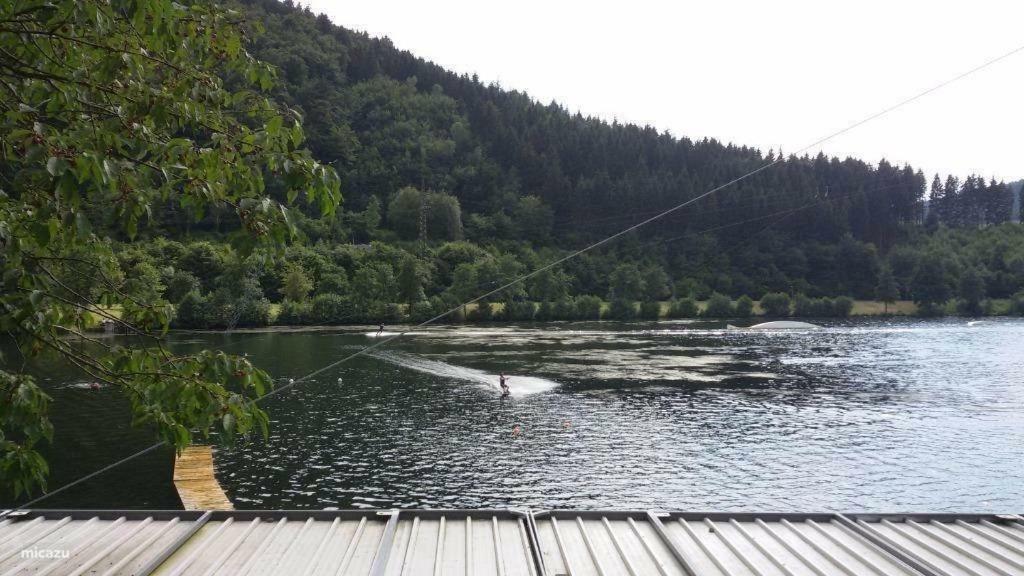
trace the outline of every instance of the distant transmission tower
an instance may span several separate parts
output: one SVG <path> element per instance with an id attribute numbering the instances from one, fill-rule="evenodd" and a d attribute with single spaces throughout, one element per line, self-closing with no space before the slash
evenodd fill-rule
<path id="1" fill-rule="evenodd" d="M 426 244 L 427 240 L 427 215 L 429 207 L 428 197 L 425 191 L 421 191 L 421 198 L 419 218 L 419 238 L 421 243 Z"/>

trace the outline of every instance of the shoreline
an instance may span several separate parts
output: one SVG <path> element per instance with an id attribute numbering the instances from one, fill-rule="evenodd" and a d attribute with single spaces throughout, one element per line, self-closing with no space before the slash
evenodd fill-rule
<path id="1" fill-rule="evenodd" d="M 1007 299 L 992 299 L 992 313 L 977 315 L 966 315 L 959 313 L 954 304 L 947 304 L 942 314 L 930 316 L 918 315 L 918 307 L 913 301 L 903 300 L 890 303 L 887 310 L 883 302 L 871 300 L 855 300 L 847 316 L 800 316 L 793 314 L 786 316 L 770 316 L 765 314 L 759 301 L 755 301 L 750 316 L 736 316 L 708 317 L 702 316 L 709 301 L 695 301 L 697 314 L 693 316 L 679 317 L 670 316 L 671 301 L 659 301 L 660 310 L 657 318 L 637 316 L 631 318 L 606 318 L 611 306 L 610 302 L 601 302 L 601 318 L 564 318 L 504 319 L 494 316 L 486 319 L 468 318 L 470 312 L 476 313 L 478 304 L 466 305 L 466 312 L 453 312 L 450 318 L 436 322 L 434 326 L 478 326 L 524 324 L 539 324 L 577 322 L 653 322 L 676 321 L 711 322 L 742 322 L 756 320 L 829 320 L 849 318 L 967 318 L 978 319 L 1008 317 L 1017 317 L 1011 313 L 1011 301 Z M 312 324 L 275 324 L 280 305 L 276 303 L 272 305 L 271 323 L 264 325 L 227 328 L 205 328 L 171 327 L 170 332 L 182 334 L 187 333 L 205 334 L 220 333 L 277 333 L 339 331 L 376 331 L 378 323 Z M 112 335 L 124 335 L 117 331 L 105 331 L 101 322 L 86 330 L 92 333 Z M 410 327 L 419 324 L 408 319 L 385 321 L 385 326 L 397 326 Z M 501 312 L 505 303 L 492 303 L 492 311 Z"/>
<path id="2" fill-rule="evenodd" d="M 538 325 L 560 325 L 574 323 L 616 324 L 671 323 L 696 324 L 701 323 L 723 323 L 721 329 L 725 330 L 725 324 L 736 322 L 743 323 L 780 319 L 759 314 L 747 317 L 739 318 L 672 318 L 647 319 L 637 318 L 629 320 L 609 319 L 537 320 L 524 321 L 502 320 L 447 322 L 437 322 L 422 329 L 442 327 L 488 327 Z M 250 334 L 332 332 L 344 332 L 356 334 L 377 331 L 378 324 L 298 325 L 272 325 L 265 326 L 210 329 L 172 328 L 168 333 L 179 334 Z M 852 313 L 846 317 L 800 317 L 792 316 L 781 319 L 785 320 L 812 321 L 829 321 L 859 319 L 903 319 L 914 320 L 973 319 L 980 320 L 1018 317 L 1010 315 L 974 316 L 951 314 L 940 316 L 919 316 L 912 314 L 869 312 L 867 313 Z M 386 323 L 385 332 L 393 332 L 413 329 L 417 325 L 409 322 Z"/>

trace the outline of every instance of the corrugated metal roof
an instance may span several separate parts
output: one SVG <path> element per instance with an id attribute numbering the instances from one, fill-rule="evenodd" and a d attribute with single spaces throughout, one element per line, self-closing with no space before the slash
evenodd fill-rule
<path id="1" fill-rule="evenodd" d="M 191 524 L 200 514 L 183 513 L 159 513 L 138 515 L 134 513 L 85 512 L 73 514 L 59 513 L 32 514 L 28 517 L 11 519 L 0 526 L 0 574 L 5 576 L 17 574 L 55 575 L 102 574 L 137 574 L 143 566 L 151 562 L 165 549 L 187 534 Z"/>
<path id="2" fill-rule="evenodd" d="M 534 559 L 528 514 L 511 511 L 367 511 L 339 511 L 123 512 L 51 511 L 29 512 L 0 522 L 0 576 L 11 574 L 157 574 L 170 576 L 227 574 L 250 575 L 273 574 L 403 576 L 464 574 L 468 575 L 541 576 Z"/>
<path id="3" fill-rule="evenodd" d="M 391 518 L 391 514 L 368 511 L 326 515 L 285 515 L 255 513 L 219 515 L 209 521 L 191 538 L 163 563 L 155 573 L 168 576 L 230 574 L 369 574 Z"/>
<path id="4" fill-rule="evenodd" d="M 595 574 L 660 574 L 666 576 L 684 576 L 688 573 L 671 546 L 663 537 L 660 525 L 651 521 L 651 516 L 643 512 L 614 513 L 557 511 L 548 513 L 539 513 L 534 516 L 535 528 L 545 569 L 549 575 L 562 574 L 576 576 Z"/>
<path id="5" fill-rule="evenodd" d="M 48 575 L 138 575 L 289 574 L 393 576 L 496 575 L 503 576 L 612 575 L 711 576 L 861 576 L 1024 576 L 1024 520 L 1019 516 L 972 515 L 762 514 L 566 511 L 523 513 L 512 511 L 365 510 L 361 511 L 246 511 L 198 512 L 26 511 L 0 521 L 0 576 L 19 574 Z"/>
<path id="6" fill-rule="evenodd" d="M 1019 516 L 1010 520 L 980 516 L 919 515 L 891 516 L 856 515 L 845 520 L 855 523 L 868 537 L 883 547 L 896 550 L 923 571 L 950 576 L 956 575 L 987 576 L 991 575 L 1012 576 L 1024 575 L 1024 527 Z"/>
<path id="7" fill-rule="evenodd" d="M 529 531 L 529 517 L 525 514 L 485 512 L 418 511 L 410 513 L 402 512 L 388 554 L 389 560 L 384 573 L 388 576 L 427 576 L 456 574 L 520 576 L 536 576 Z"/>
<path id="8" fill-rule="evenodd" d="M 913 575 L 917 572 L 837 520 L 828 516 L 821 517 L 792 515 L 741 518 L 722 516 L 698 516 L 679 514 L 665 518 L 664 523 L 670 538 L 675 540 L 700 574 L 717 575 L 762 574 L 766 576 L 791 576 L 797 574 L 839 575 L 846 574 Z"/>
<path id="9" fill-rule="evenodd" d="M 552 511 L 534 514 L 538 545 L 548 575 L 605 575 L 796 576 L 922 575 L 1024 576 L 1024 525 L 1016 518 L 943 515 L 923 516 L 811 514 L 751 514 Z"/>

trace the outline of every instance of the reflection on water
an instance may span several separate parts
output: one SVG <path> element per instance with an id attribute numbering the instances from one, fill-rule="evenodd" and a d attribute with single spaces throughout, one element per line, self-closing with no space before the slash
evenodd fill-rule
<path id="1" fill-rule="evenodd" d="M 675 322 L 636 324 L 589 323 L 424 329 L 383 349 L 326 372 L 267 403 L 272 419 L 272 438 L 218 452 L 218 474 L 236 505 L 243 508 L 460 507 L 654 508 L 720 510 L 1008 511 L 1024 509 L 1024 352 L 1022 320 L 993 320 L 974 327 L 953 319 L 942 321 L 854 321 L 826 324 L 824 331 L 725 331 L 722 324 Z M 243 353 L 281 379 L 298 378 L 374 341 L 364 329 L 298 333 L 190 334 L 176 343 L 181 350 L 213 345 Z M 80 493 L 70 505 L 139 507 L 137 501 L 162 502 L 151 470 L 167 465 L 151 461 L 136 468 L 148 485 L 123 475 L 118 482 Z M 94 401 L 115 391 L 56 388 L 82 379 L 51 374 L 54 391 L 86 400 L 74 408 L 91 422 L 117 423 L 115 403 Z M 55 475 L 93 470 L 127 453 L 83 450 L 55 455 Z M 499 399 L 495 374 L 511 374 L 512 399 Z"/>

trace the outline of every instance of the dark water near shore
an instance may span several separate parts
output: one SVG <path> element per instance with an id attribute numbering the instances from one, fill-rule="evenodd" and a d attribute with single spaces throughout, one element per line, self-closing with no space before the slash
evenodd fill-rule
<path id="1" fill-rule="evenodd" d="M 1024 320 L 1001 319 L 970 326 L 963 319 L 832 322 L 819 331 L 731 332 L 711 323 L 561 323 L 529 326 L 451 327 L 424 330 L 375 353 L 326 372 L 267 403 L 272 419 L 272 438 L 218 452 L 218 476 L 238 508 L 463 507 L 648 508 L 781 511 L 1022 511 L 1024 497 Z M 63 366 L 39 367 L 56 400 L 57 452 L 52 457 L 54 487 L 152 443 L 147 432 L 129 429 L 125 407 L 113 390 L 90 391 Z M 305 375 L 372 342 L 363 330 L 291 333 L 182 334 L 174 336 L 177 348 L 219 347 L 248 357 L 283 381 Z M 170 482 L 170 455 L 164 450 L 54 498 L 46 506 L 161 508 L 177 506 Z M 513 398 L 499 400 L 495 373 L 509 373 Z"/>

